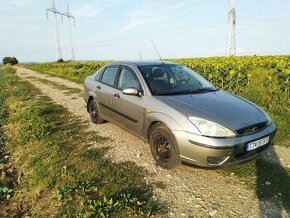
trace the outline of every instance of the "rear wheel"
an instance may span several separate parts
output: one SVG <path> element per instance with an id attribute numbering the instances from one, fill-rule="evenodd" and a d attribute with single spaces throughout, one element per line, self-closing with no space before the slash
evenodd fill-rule
<path id="1" fill-rule="evenodd" d="M 98 124 L 100 124 L 104 122 L 105 121 L 101 118 L 98 107 L 95 101 L 93 100 L 91 100 L 88 105 L 88 109 L 90 116 L 92 122 Z"/>
<path id="2" fill-rule="evenodd" d="M 152 155 L 156 163 L 162 167 L 168 169 L 174 168 L 176 166 L 180 164 L 180 156 L 178 146 L 174 137 L 172 133 L 165 125 L 161 124 L 157 124 L 152 131 L 150 135 L 149 141 Z"/>

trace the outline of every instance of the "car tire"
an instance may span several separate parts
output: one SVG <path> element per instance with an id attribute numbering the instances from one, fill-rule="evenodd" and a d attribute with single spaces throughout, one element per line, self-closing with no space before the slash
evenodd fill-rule
<path id="1" fill-rule="evenodd" d="M 165 125 L 161 124 L 157 124 L 153 129 L 150 135 L 149 140 L 152 155 L 156 163 L 160 166 L 166 169 L 170 169 L 175 167 L 180 164 L 180 156 L 178 146 L 176 142 L 175 138 L 172 133 Z"/>
<path id="2" fill-rule="evenodd" d="M 90 116 L 90 118 L 93 123 L 100 124 L 104 122 L 105 121 L 101 118 L 97 104 L 95 101 L 96 100 L 91 100 L 88 105 L 88 109 Z"/>

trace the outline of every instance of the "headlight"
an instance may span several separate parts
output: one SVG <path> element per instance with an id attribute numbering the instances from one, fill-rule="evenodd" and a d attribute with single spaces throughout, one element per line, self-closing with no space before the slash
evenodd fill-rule
<path id="1" fill-rule="evenodd" d="M 201 118 L 193 117 L 189 117 L 188 119 L 196 126 L 201 133 L 201 134 L 205 136 L 218 137 L 234 137 L 235 135 L 236 134 L 232 131 L 218 124 Z"/>

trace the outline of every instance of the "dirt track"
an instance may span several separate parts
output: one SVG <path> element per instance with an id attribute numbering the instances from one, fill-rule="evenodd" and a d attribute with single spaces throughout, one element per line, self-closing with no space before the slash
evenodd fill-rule
<path id="1" fill-rule="evenodd" d="M 169 212 L 166 216 L 173 217 L 257 217 L 263 216 L 272 217 L 289 217 L 284 209 L 276 207 L 270 202 L 263 202 L 259 199 L 255 190 L 248 189 L 235 175 L 230 176 L 226 176 L 217 171 L 211 170 L 207 170 L 184 166 L 180 166 L 173 170 L 168 171 L 156 166 L 151 157 L 149 145 L 136 137 L 115 125 L 110 123 L 99 125 L 90 124 L 89 128 L 97 132 L 102 136 L 111 138 L 105 142 L 106 144 L 96 146 L 110 146 L 111 148 L 107 156 L 111 157 L 113 161 L 132 161 L 142 166 L 148 170 L 148 180 L 156 182 L 161 181 L 165 183 L 165 189 L 157 188 L 155 191 L 155 196 L 168 202 L 170 207 Z M 85 101 L 81 97 L 83 86 L 70 81 L 37 73 L 22 67 L 15 67 L 19 77 L 28 81 L 58 104 L 62 105 L 66 108 L 74 115 L 79 117 L 85 121 L 89 121 L 89 117 L 86 111 Z M 289 149 L 281 148 L 275 145 L 275 152 L 271 149 L 267 154 L 274 157 L 276 152 L 280 158 L 275 158 L 277 163 L 282 162 L 286 167 L 290 167 L 289 154 Z M 55 86 L 49 83 L 45 83 L 39 79 L 46 80 L 80 90 L 79 93 L 67 93 L 66 90 L 61 90 Z"/>

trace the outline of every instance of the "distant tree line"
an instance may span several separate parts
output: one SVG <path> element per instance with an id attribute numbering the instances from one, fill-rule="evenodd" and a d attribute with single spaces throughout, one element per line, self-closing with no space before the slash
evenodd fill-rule
<path id="1" fill-rule="evenodd" d="M 14 65 L 19 63 L 17 59 L 14 57 L 4 57 L 3 60 L 2 59 L 4 65 L 9 64 Z"/>

